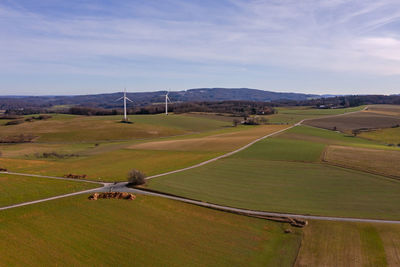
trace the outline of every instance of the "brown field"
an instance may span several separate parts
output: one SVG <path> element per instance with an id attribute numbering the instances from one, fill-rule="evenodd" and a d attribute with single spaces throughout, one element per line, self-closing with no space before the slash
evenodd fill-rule
<path id="1" fill-rule="evenodd" d="M 260 126 L 244 131 L 229 133 L 207 136 L 203 138 L 194 138 L 178 140 L 157 141 L 138 144 L 129 147 L 132 149 L 159 150 L 191 151 L 220 151 L 224 152 L 233 150 L 245 145 L 253 140 L 274 132 L 289 127 L 286 125 L 263 125 L 265 126 Z"/>
<path id="2" fill-rule="evenodd" d="M 400 116 L 400 105 L 371 105 L 370 107 L 369 105 L 366 111 L 367 112 L 371 112 L 376 113 L 393 116 Z"/>
<path id="3" fill-rule="evenodd" d="M 400 165 L 396 163 L 400 162 L 400 151 L 380 150 L 375 149 L 361 148 L 344 146 L 330 145 L 326 151 L 324 157 L 324 161 L 342 166 L 344 167 L 357 169 L 363 171 L 367 171 L 378 174 L 400 178 Z"/>
<path id="4" fill-rule="evenodd" d="M 304 227 L 304 233 L 302 243 L 295 266 L 400 266 L 400 225 L 337 222 L 315 221 L 311 221 L 308 227 Z"/>
<path id="5" fill-rule="evenodd" d="M 332 130 L 335 126 L 338 131 L 346 132 L 350 131 L 354 129 L 367 128 L 371 129 L 382 128 L 389 128 L 395 125 L 400 125 L 400 117 L 393 116 L 370 112 L 361 112 L 340 116 L 308 120 L 303 123 L 307 125 Z"/>

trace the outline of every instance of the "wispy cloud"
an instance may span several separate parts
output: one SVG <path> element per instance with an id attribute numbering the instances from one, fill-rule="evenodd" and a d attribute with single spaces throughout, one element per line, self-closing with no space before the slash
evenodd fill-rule
<path id="1" fill-rule="evenodd" d="M 40 73 L 104 75 L 114 77 L 129 76 L 132 70 L 143 75 L 154 70 L 159 75 L 182 71 L 190 64 L 192 70 L 197 67 L 207 79 L 216 71 L 224 72 L 232 68 L 243 69 L 249 65 L 261 72 L 266 68 L 276 67 L 281 68 L 319 70 L 374 75 L 400 75 L 400 36 L 395 26 L 400 22 L 400 3 L 390 0 L 319 1 L 315 0 L 299 1 L 292 0 L 280 1 L 188 1 L 165 1 L 135 1 L 101 6 L 93 4 L 89 1 L 82 4 L 71 2 L 71 6 L 57 5 L 30 6 L 24 2 L 6 2 L 0 5 L 0 70 L 3 74 L 27 73 L 31 74 Z M 192 75 L 194 83 L 201 73 L 197 73 Z M 157 69 L 157 65 L 166 66 L 165 70 Z"/>

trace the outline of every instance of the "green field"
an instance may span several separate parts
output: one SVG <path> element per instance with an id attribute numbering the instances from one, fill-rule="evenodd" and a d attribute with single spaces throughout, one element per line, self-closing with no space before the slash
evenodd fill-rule
<path id="1" fill-rule="evenodd" d="M 310 221 L 308 227 L 304 228 L 303 240 L 295 266 L 386 266 L 400 266 L 400 225 L 340 222 Z"/>
<path id="2" fill-rule="evenodd" d="M 40 266 L 49 265 L 68 266 L 107 265 L 132 266 L 293 266 L 300 245 L 301 235 L 300 229 L 292 228 L 294 233 L 284 234 L 284 229 L 292 227 L 287 225 L 203 208 L 170 200 L 153 197 L 139 196 L 134 201 L 118 200 L 108 200 L 88 201 L 86 195 L 76 196 L 0 212 L 0 257 L 1 265 L 19 265 Z"/>
<path id="3" fill-rule="evenodd" d="M 59 142 L 63 143 L 84 142 L 100 142 L 118 140 L 126 140 L 161 137 L 213 130 L 232 125 L 228 122 L 204 117 L 177 115 L 166 116 L 161 114 L 159 115 L 132 115 L 128 116 L 132 124 L 120 123 L 121 116 L 87 116 L 65 115 L 52 115 L 53 117 L 47 120 L 30 122 L 25 122 L 19 125 L 1 126 L 0 136 L 10 136 L 22 133 L 36 135 L 36 142 Z"/>
<path id="4" fill-rule="evenodd" d="M 350 147 L 393 149 L 376 142 L 332 131 L 305 126 L 297 126 L 275 137 L 263 140 L 240 152 L 230 157 L 211 164 L 187 171 L 157 178 L 150 180 L 148 186 L 152 189 L 219 204 L 251 209 L 281 212 L 351 217 L 400 219 L 400 208 L 397 204 L 400 200 L 400 182 L 376 175 L 327 165 L 319 162 L 328 145 L 338 144 Z"/>
<path id="5" fill-rule="evenodd" d="M 396 127 L 398 128 L 392 128 L 382 129 L 366 132 L 361 132 L 359 136 L 363 138 L 372 140 L 380 142 L 387 144 L 392 144 L 396 146 L 400 145 L 400 127 Z"/>
<path id="6" fill-rule="evenodd" d="M 269 121 L 271 123 L 283 123 L 294 124 L 302 120 L 307 119 L 316 118 L 324 116 L 332 115 L 336 115 L 362 110 L 365 106 L 361 106 L 357 107 L 338 109 L 316 109 L 312 107 L 276 107 L 277 112 L 276 114 L 265 116 Z"/>
<path id="7" fill-rule="evenodd" d="M 325 144 L 311 142 L 300 140 L 289 139 L 279 138 L 267 138 L 248 148 L 232 156 L 232 158 L 239 158 L 244 160 L 249 159 L 272 160 L 291 161 L 314 162 L 319 161 L 322 153 L 325 147 Z"/>
<path id="8" fill-rule="evenodd" d="M 370 174 L 325 165 L 295 162 L 233 159 L 229 158 L 191 170 L 166 176 L 156 178 L 149 181 L 149 188 L 203 201 L 237 207 L 258 210 L 307 214 L 350 217 L 400 219 L 400 181 L 390 179 Z"/>
<path id="9" fill-rule="evenodd" d="M 96 184 L 52 179 L 32 177 L 11 175 L 5 174 L 0 174 L 0 207 L 6 206 L 14 204 L 36 200 L 69 193 L 103 186 Z"/>

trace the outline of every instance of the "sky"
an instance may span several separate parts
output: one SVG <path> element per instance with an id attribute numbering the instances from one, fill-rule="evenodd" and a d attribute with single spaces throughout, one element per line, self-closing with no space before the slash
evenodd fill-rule
<path id="1" fill-rule="evenodd" d="M 0 95 L 55 95 L 103 93 L 121 91 L 125 86 L 129 92 L 164 90 L 182 90 L 192 88 L 216 87 L 239 88 L 245 87 L 274 91 L 322 94 L 400 94 L 400 2 L 396 0 L 269 0 L 103 0 L 0 0 Z"/>

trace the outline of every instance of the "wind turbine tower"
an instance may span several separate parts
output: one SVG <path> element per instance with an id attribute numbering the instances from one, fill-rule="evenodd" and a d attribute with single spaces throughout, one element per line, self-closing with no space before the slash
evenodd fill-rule
<path id="1" fill-rule="evenodd" d="M 169 92 L 168 90 L 165 96 L 165 114 L 168 115 L 168 102 L 171 102 L 168 96 Z"/>
<path id="2" fill-rule="evenodd" d="M 126 95 L 126 88 L 124 88 L 124 93 L 123 97 L 120 98 L 115 101 L 118 101 L 122 99 L 123 99 L 124 103 L 124 121 L 127 121 L 127 109 L 126 100 L 131 101 L 129 102 L 133 102 L 133 101 L 129 99 Z"/>

